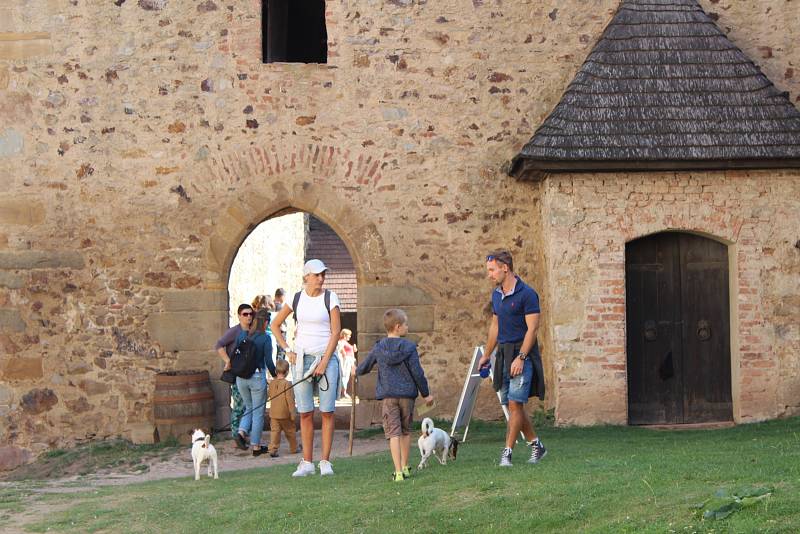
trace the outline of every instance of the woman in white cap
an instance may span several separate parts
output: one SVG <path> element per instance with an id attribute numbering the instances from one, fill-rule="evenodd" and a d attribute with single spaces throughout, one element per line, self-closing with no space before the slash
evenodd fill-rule
<path id="1" fill-rule="evenodd" d="M 341 327 L 339 298 L 331 291 L 323 289 L 327 267 L 319 259 L 312 259 L 305 263 L 303 273 L 304 289 L 295 294 L 291 303 L 286 302 L 270 326 L 278 345 L 285 350 L 286 356 L 292 366 L 296 406 L 301 418 L 301 435 L 303 459 L 292 476 L 299 477 L 314 474 L 313 453 L 314 426 L 313 419 L 314 404 L 313 399 L 315 388 L 319 395 L 319 408 L 322 419 L 322 458 L 319 463 L 320 475 L 334 475 L 330 459 L 334 430 L 334 419 L 335 401 L 338 395 L 340 375 L 338 358 L 336 352 Z M 296 323 L 295 346 L 291 348 L 281 333 L 281 326 L 291 312 L 295 312 Z M 313 373 L 314 378 L 298 382 Z"/>

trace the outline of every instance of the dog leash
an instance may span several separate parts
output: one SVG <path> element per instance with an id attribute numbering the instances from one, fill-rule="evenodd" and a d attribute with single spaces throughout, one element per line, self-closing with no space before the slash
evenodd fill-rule
<path id="1" fill-rule="evenodd" d="M 327 391 L 330 386 L 326 375 L 324 374 L 319 377 L 315 377 L 312 373 L 306 376 L 294 383 L 288 388 L 272 397 L 267 398 L 264 402 L 250 410 L 247 411 L 242 414 L 242 418 L 256 411 L 265 407 L 267 403 L 277 398 L 286 393 L 298 385 L 310 379 L 315 382 L 321 382 L 323 378 L 324 378 L 327 385 L 323 389 L 320 385 L 320 391 Z M 226 426 L 221 428 L 213 428 L 211 433 L 212 435 L 232 430 L 230 423 Z"/>

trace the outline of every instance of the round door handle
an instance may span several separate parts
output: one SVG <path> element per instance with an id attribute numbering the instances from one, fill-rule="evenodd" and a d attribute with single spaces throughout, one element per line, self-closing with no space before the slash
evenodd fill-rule
<path id="1" fill-rule="evenodd" d="M 712 333 L 710 323 L 706 320 L 699 320 L 697 328 L 697 336 L 700 341 L 706 341 L 710 339 Z"/>

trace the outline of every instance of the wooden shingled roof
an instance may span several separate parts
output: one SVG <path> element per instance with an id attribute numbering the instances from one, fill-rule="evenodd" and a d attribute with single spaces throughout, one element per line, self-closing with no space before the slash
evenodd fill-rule
<path id="1" fill-rule="evenodd" d="M 622 0 L 617 12 L 558 104 L 511 164 L 510 174 L 523 179 L 537 179 L 550 172 L 800 167 L 800 113 L 748 57 L 726 37 L 695 0 Z"/>
<path id="2" fill-rule="evenodd" d="M 335 292 L 340 300 L 342 312 L 355 312 L 357 308 L 357 277 L 353 261 L 345 244 L 332 228 L 314 216 L 309 216 L 308 236 L 306 247 L 305 260 L 316 258 L 322 260 L 329 269 L 325 282 L 325 287 Z"/>

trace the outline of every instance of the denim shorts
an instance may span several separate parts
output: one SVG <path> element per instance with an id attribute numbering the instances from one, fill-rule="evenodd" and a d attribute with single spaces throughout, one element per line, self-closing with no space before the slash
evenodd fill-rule
<path id="1" fill-rule="evenodd" d="M 339 380 L 339 362 L 337 356 L 333 355 L 328 363 L 324 376 L 318 380 L 312 379 L 306 380 L 294 387 L 296 406 L 299 413 L 314 412 L 314 402 L 313 398 L 316 393 L 319 397 L 319 412 L 329 413 L 335 411 L 335 402 L 338 396 Z M 303 359 L 303 370 L 304 374 L 310 369 L 315 359 L 315 355 L 304 354 Z"/>
<path id="2" fill-rule="evenodd" d="M 508 405 L 509 400 L 521 403 L 527 403 L 531 389 L 531 383 L 533 376 L 533 363 L 529 357 L 524 363 L 523 372 L 511 379 L 508 374 L 504 372 L 502 387 L 499 392 L 501 405 Z"/>

